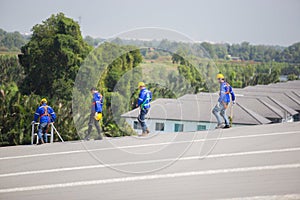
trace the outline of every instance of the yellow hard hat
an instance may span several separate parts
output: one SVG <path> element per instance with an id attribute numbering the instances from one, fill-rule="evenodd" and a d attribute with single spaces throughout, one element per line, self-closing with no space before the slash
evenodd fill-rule
<path id="1" fill-rule="evenodd" d="M 40 101 L 41 104 L 46 103 L 47 103 L 47 99 L 45 98 L 41 99 L 41 103 Z"/>
<path id="2" fill-rule="evenodd" d="M 102 113 L 95 113 L 95 117 L 94 115 L 95 120 L 99 121 L 100 120 L 102 119 Z"/>
<path id="3" fill-rule="evenodd" d="M 145 87 L 145 83 L 143 82 L 139 82 L 138 84 L 138 88 L 141 87 Z"/>
<path id="4" fill-rule="evenodd" d="M 225 78 L 223 74 L 219 73 L 218 75 L 217 73 L 217 79 L 224 79 Z"/>

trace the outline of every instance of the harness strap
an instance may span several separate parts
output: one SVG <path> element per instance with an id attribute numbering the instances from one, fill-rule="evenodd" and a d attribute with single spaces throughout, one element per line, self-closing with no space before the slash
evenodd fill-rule
<path id="1" fill-rule="evenodd" d="M 147 101 L 150 101 L 150 91 L 148 91 L 147 94 L 147 96 L 143 103 L 141 104 L 141 108 L 144 109 L 144 105 L 145 105 Z"/>
<path id="2" fill-rule="evenodd" d="M 40 118 L 44 116 L 46 116 L 50 117 L 50 114 L 48 112 L 48 106 L 42 106 L 44 109 L 44 114 L 41 115 Z M 50 118 L 48 121 L 47 127 L 45 132 L 48 133 L 50 122 Z"/>
<path id="3" fill-rule="evenodd" d="M 226 94 L 230 94 L 230 90 L 229 89 L 230 85 L 227 81 L 226 84 L 227 89 L 228 87 L 228 91 L 224 93 Z"/>
<path id="4" fill-rule="evenodd" d="M 40 117 L 46 116 L 50 116 L 48 112 L 48 106 L 42 106 L 44 109 L 44 115 L 43 113 Z"/>

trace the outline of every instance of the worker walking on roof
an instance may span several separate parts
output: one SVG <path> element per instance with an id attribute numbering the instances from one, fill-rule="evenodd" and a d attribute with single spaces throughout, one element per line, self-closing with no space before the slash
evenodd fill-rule
<path id="1" fill-rule="evenodd" d="M 220 90 L 219 97 L 217 105 L 213 108 L 213 111 L 212 111 L 216 118 L 218 123 L 216 128 L 230 128 L 229 120 L 227 115 L 226 114 L 226 110 L 232 98 L 233 103 L 235 103 L 235 95 L 233 91 L 231 86 L 225 81 L 225 79 L 224 75 L 219 73 L 217 76 L 218 81 L 220 85 Z M 222 122 L 222 118 L 223 118 L 225 122 L 225 126 L 223 126 Z M 230 97 L 231 95 L 231 99 Z"/>
<path id="2" fill-rule="evenodd" d="M 103 101 L 103 97 L 94 87 L 90 89 L 93 97 L 92 99 L 91 112 L 88 124 L 88 129 L 87 134 L 85 138 L 85 140 L 89 140 L 90 134 L 92 130 L 94 124 L 97 130 L 98 134 L 98 138 L 95 139 L 102 140 L 102 137 L 99 122 L 102 118 L 102 111 Z"/>
<path id="3" fill-rule="evenodd" d="M 144 136 L 150 133 L 145 121 L 145 117 L 148 112 L 150 108 L 150 102 L 152 99 L 152 93 L 146 88 L 145 83 L 141 82 L 139 82 L 138 85 L 138 87 L 140 91 L 138 100 L 137 107 L 140 107 L 140 112 L 138 118 L 137 118 L 141 125 L 142 130 L 142 134 L 139 134 L 139 136 Z"/>
<path id="4" fill-rule="evenodd" d="M 51 107 L 47 105 L 47 99 L 45 98 L 43 98 L 40 103 L 40 105 L 37 109 L 34 115 L 34 121 L 32 121 L 32 124 L 36 123 L 38 120 L 39 118 L 40 120 L 40 121 L 38 129 L 38 133 L 37 133 L 39 140 L 38 144 L 42 144 L 47 143 L 47 135 L 49 124 L 54 122 L 56 118 L 55 112 L 54 111 Z M 44 137 L 41 136 L 43 135 Z"/>

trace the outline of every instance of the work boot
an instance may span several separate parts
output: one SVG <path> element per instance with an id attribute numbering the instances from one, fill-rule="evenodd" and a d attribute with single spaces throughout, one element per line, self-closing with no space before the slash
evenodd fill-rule
<path id="1" fill-rule="evenodd" d="M 43 139 L 39 139 L 39 140 L 37 144 L 38 145 L 44 144 L 44 140 Z"/>
<path id="2" fill-rule="evenodd" d="M 149 128 L 147 128 L 146 131 L 147 134 L 151 133 L 150 132 Z"/>
<path id="3" fill-rule="evenodd" d="M 218 124 L 215 129 L 225 128 L 224 127 L 224 125 L 222 124 Z"/>
<path id="4" fill-rule="evenodd" d="M 142 136 L 147 136 L 148 134 L 147 130 L 142 132 Z"/>
<path id="5" fill-rule="evenodd" d="M 223 128 L 226 129 L 231 127 L 229 125 L 225 125 Z"/>
<path id="6" fill-rule="evenodd" d="M 103 138 L 101 134 L 98 134 L 100 135 L 96 138 L 94 139 L 97 140 L 102 140 Z"/>
<path id="7" fill-rule="evenodd" d="M 86 136 L 84 138 L 85 141 L 89 141 L 90 139 L 90 133 L 86 131 L 84 133 Z"/>

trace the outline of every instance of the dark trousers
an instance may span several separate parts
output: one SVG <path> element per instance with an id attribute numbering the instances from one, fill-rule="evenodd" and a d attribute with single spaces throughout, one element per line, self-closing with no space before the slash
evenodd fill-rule
<path id="1" fill-rule="evenodd" d="M 142 129 L 143 132 L 145 132 L 147 128 L 146 122 L 145 121 L 145 117 L 148 112 L 148 109 L 142 109 L 141 108 L 140 113 L 138 117 L 138 121 L 140 122 Z"/>
<path id="2" fill-rule="evenodd" d="M 100 138 L 102 138 L 101 133 L 99 122 L 100 121 L 98 121 L 94 118 L 95 114 L 96 113 L 91 113 L 90 116 L 88 126 L 88 130 L 86 138 L 88 138 L 89 137 L 93 127 L 93 123 L 94 124 L 97 130 L 99 137 Z"/>

